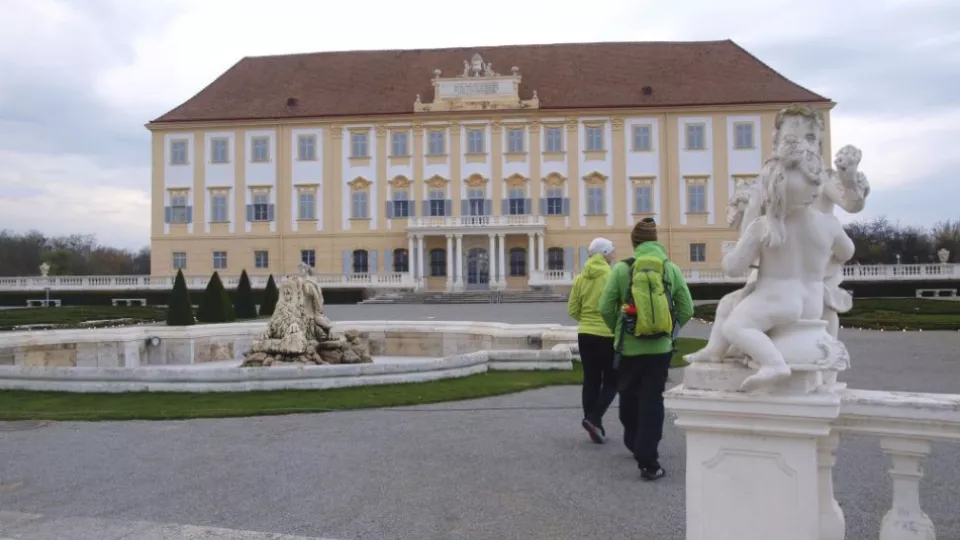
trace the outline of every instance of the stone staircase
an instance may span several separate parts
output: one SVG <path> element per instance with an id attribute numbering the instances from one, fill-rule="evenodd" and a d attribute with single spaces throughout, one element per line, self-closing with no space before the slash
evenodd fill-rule
<path id="1" fill-rule="evenodd" d="M 554 302 L 567 302 L 567 296 L 547 290 L 515 290 L 511 291 L 475 291 L 453 292 L 425 291 L 411 291 L 384 293 L 359 303 L 363 304 L 472 304 L 525 303 Z"/>

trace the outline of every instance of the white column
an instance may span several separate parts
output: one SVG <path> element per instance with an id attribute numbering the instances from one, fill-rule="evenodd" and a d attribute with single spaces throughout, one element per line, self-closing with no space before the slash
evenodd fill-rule
<path id="1" fill-rule="evenodd" d="M 490 283 L 500 283 L 498 282 L 504 278 L 496 271 L 497 267 L 495 263 L 496 258 L 495 255 L 495 236 L 492 232 L 488 234 L 489 246 L 488 254 L 489 266 L 489 279 Z"/>
<path id="2" fill-rule="evenodd" d="M 845 540 L 845 518 L 843 512 L 835 498 L 832 473 L 836 462 L 836 452 L 840 443 L 840 435 L 836 432 L 820 439 L 818 449 L 820 520 L 820 535 L 819 540 Z"/>
<path id="3" fill-rule="evenodd" d="M 423 235 L 418 235 L 417 238 L 418 243 L 417 256 L 417 262 L 419 269 L 419 277 L 425 279 L 427 275 L 425 271 L 424 264 L 425 257 L 424 256 L 424 239 Z M 426 286 L 425 281 L 423 286 Z"/>
<path id="4" fill-rule="evenodd" d="M 505 240 L 506 234 L 502 233 L 497 234 L 499 243 L 498 250 L 498 258 L 499 272 L 503 284 L 507 283 L 506 282 L 505 259 Z"/>
<path id="5" fill-rule="evenodd" d="M 417 266 L 416 261 L 417 260 L 416 255 L 414 248 L 414 238 L 411 234 L 408 237 L 408 269 L 413 279 L 417 279 L 417 274 L 416 270 Z"/>
<path id="6" fill-rule="evenodd" d="M 537 256 L 535 248 L 535 233 L 528 233 L 527 267 L 528 280 L 537 267 Z"/>
<path id="7" fill-rule="evenodd" d="M 539 256 L 538 260 L 538 264 L 537 269 L 542 272 L 546 269 L 545 246 L 545 240 L 544 235 L 546 234 L 542 232 L 537 234 Z"/>
<path id="8" fill-rule="evenodd" d="M 455 235 L 456 243 L 456 255 L 454 263 L 455 281 L 455 287 L 459 289 L 463 287 L 463 269 L 462 236 L 461 234 Z"/>
<path id="9" fill-rule="evenodd" d="M 931 520 L 921 509 L 919 495 L 919 485 L 923 476 L 921 462 L 931 451 L 930 441 L 920 439 L 908 438 L 882 437 L 880 443 L 883 452 L 891 457 L 893 467 L 889 472 L 893 482 L 892 508 L 885 514 L 881 523 L 880 540 L 931 540 L 935 538 L 935 529 Z"/>
<path id="10" fill-rule="evenodd" d="M 447 285 L 446 287 L 448 291 L 452 290 L 454 275 L 454 263 L 453 242 L 453 238 L 451 234 L 446 234 L 446 256 L 447 280 L 446 278 Z"/>

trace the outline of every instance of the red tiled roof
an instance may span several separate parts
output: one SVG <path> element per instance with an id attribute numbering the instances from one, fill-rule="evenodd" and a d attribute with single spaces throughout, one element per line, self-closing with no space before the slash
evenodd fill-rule
<path id="1" fill-rule="evenodd" d="M 445 76 L 455 76 L 463 70 L 463 62 L 479 52 L 500 74 L 509 74 L 511 66 L 517 66 L 522 77 L 520 99 L 530 99 L 536 89 L 542 110 L 816 102 L 831 101 L 787 79 L 730 40 L 705 42 L 630 42 L 500 46 L 435 49 L 329 52 L 243 58 L 199 93 L 152 122 L 266 119 L 398 114 L 412 113 L 415 97 L 419 93 L 425 103 L 433 100 L 432 76 L 435 69 L 442 69 Z M 652 86 L 652 95 L 641 94 L 644 86 Z M 298 104 L 288 108 L 287 98 L 296 98 Z"/>

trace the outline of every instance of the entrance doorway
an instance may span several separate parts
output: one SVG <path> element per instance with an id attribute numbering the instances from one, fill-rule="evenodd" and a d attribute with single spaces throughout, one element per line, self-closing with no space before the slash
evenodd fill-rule
<path id="1" fill-rule="evenodd" d="M 489 288 L 489 257 L 486 249 L 482 248 L 472 248 L 467 252 L 466 259 L 466 276 L 467 280 L 466 289 L 485 289 Z"/>

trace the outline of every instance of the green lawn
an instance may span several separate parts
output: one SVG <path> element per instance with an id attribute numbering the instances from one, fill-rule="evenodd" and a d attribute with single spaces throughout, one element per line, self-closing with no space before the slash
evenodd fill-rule
<path id="1" fill-rule="evenodd" d="M 86 421 L 109 420 L 161 420 L 195 418 L 230 417 L 317 412 L 423 404 L 486 397 L 557 385 L 574 385 L 582 382 L 582 367 L 575 361 L 573 371 L 492 372 L 461 378 L 422 383 L 397 384 L 323 390 L 301 390 L 233 393 L 153 393 L 89 394 L 56 392 L 0 391 L 0 420 L 65 420 Z M 704 340 L 679 338 L 674 362 L 683 362 L 678 357 L 706 345 Z"/>
<path id="2" fill-rule="evenodd" d="M 68 307 L 34 308 L 10 309 L 0 310 L 0 331 L 9 330 L 20 325 L 50 324 L 71 327 L 86 321 L 97 320 L 134 319 L 130 323 L 166 321 L 166 309 L 148 306 L 140 307 L 104 306 L 70 306 Z"/>
<path id="3" fill-rule="evenodd" d="M 841 315 L 840 322 L 843 327 L 852 328 L 895 330 L 960 330 L 960 302 L 906 298 L 895 299 L 873 298 L 855 299 L 853 307 L 850 312 Z M 695 307 L 695 317 L 710 321 L 714 319 L 716 304 L 703 304 Z"/>

